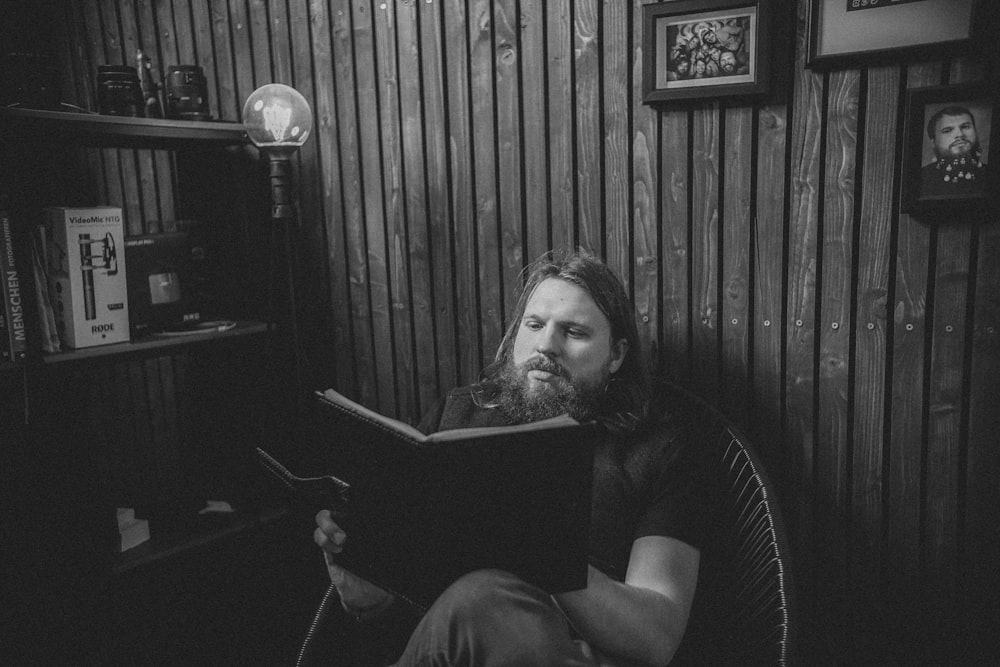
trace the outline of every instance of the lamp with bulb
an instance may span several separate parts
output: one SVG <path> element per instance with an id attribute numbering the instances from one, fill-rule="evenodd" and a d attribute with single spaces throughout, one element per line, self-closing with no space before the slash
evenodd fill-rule
<path id="1" fill-rule="evenodd" d="M 242 115 L 244 127 L 250 139 L 269 158 L 272 201 L 271 220 L 282 220 L 295 217 L 291 194 L 291 156 L 309 137 L 312 127 L 312 115 L 310 106 L 304 97 L 292 87 L 283 84 L 273 83 L 258 88 L 246 99 Z"/>

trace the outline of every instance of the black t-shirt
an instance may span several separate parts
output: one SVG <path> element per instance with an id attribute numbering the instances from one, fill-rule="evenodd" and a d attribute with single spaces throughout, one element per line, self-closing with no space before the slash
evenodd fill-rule
<path id="1" fill-rule="evenodd" d="M 605 432 L 595 448 L 590 546 L 590 562 L 611 578 L 624 582 L 633 541 L 642 536 L 659 535 L 678 539 L 701 550 L 701 561 L 695 598 L 682 643 L 670 666 L 713 664 L 723 666 L 739 664 L 727 646 L 724 628 L 725 607 L 720 605 L 731 572 L 717 561 L 720 537 L 716 530 L 719 499 L 723 497 L 718 474 L 712 474 L 710 459 L 705 454 L 706 438 L 711 436 L 695 416 L 671 409 L 669 405 L 655 405 L 651 413 L 659 416 L 632 433 Z M 455 389 L 428 410 L 418 428 L 425 433 L 457 428 L 509 425 L 501 410 L 480 408 L 473 399 L 474 386 Z"/>
<path id="2" fill-rule="evenodd" d="M 657 535 L 675 538 L 700 549 L 704 547 L 710 526 L 708 489 L 697 452 L 697 442 L 680 420 L 667 418 L 633 433 L 615 434 L 605 431 L 595 447 L 590 546 L 590 562 L 610 577 L 624 581 L 632 544 L 639 537 Z M 460 428 L 506 425 L 510 423 L 500 410 L 479 407 L 473 399 L 474 387 L 463 387 L 452 391 L 430 409 L 418 427 L 424 433 Z"/>

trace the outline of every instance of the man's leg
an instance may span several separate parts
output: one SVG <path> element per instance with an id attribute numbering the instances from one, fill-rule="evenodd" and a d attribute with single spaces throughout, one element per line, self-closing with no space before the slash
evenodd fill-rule
<path id="1" fill-rule="evenodd" d="M 465 576 L 454 583 L 436 600 L 415 629 L 396 667 L 484 667 L 530 665 L 580 667 L 598 665 L 586 643 L 574 639 L 568 622 L 545 592 L 508 573 L 495 570 L 482 570 Z"/>

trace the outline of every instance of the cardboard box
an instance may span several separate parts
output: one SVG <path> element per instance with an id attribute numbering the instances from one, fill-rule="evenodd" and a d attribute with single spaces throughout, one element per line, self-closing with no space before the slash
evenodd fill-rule
<path id="1" fill-rule="evenodd" d="M 124 230 L 122 209 L 115 207 L 80 208 L 48 207 L 44 213 L 47 243 L 47 267 L 58 331 L 63 343 L 72 349 L 130 341 L 124 242 Z"/>

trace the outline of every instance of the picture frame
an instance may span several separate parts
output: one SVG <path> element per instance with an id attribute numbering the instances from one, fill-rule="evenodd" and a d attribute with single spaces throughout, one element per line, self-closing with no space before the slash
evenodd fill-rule
<path id="1" fill-rule="evenodd" d="M 902 169 L 901 212 L 911 214 L 933 214 L 938 217 L 961 215 L 988 209 L 996 204 L 997 193 L 1000 188 L 1000 150 L 994 128 L 1000 113 L 997 94 L 993 88 L 976 83 L 910 89 L 907 93 L 904 130 L 904 152 Z"/>
<path id="2" fill-rule="evenodd" d="M 770 42 L 772 2 L 765 0 L 678 0 L 670 2 L 643 5 L 642 27 L 642 72 L 643 102 L 649 104 L 700 98 L 721 98 L 762 95 L 767 93 L 770 69 Z"/>
<path id="3" fill-rule="evenodd" d="M 972 50 L 976 36 L 983 30 L 983 0 L 809 0 L 807 67 L 821 71 L 903 61 L 909 59 L 965 55 Z"/>

